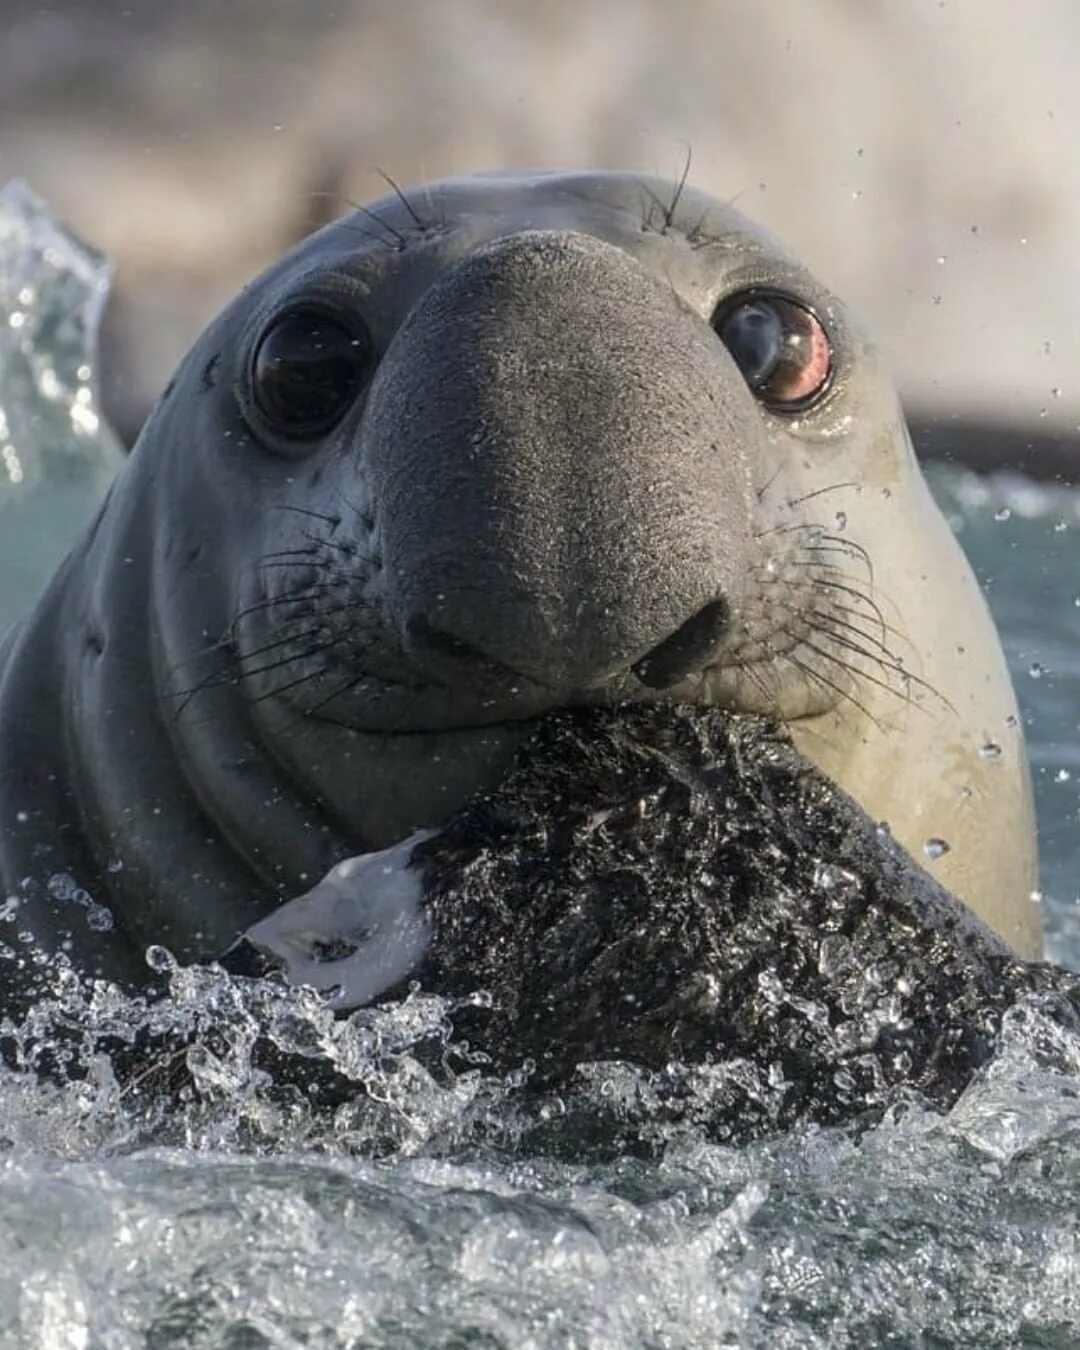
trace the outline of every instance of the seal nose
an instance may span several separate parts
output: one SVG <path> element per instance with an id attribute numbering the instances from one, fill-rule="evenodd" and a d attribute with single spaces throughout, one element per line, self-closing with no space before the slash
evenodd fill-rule
<path id="1" fill-rule="evenodd" d="M 486 704 L 518 685 L 524 698 L 542 689 L 561 699 L 632 682 L 633 667 L 651 688 L 670 689 L 706 663 L 725 625 L 725 600 L 736 605 L 751 548 L 752 480 L 747 457 L 762 432 L 756 405 L 732 359 L 706 321 L 626 251 L 574 232 L 527 231 L 492 241 L 460 262 L 421 297 L 385 353 L 365 407 L 362 454 L 371 494 L 379 503 L 385 606 L 405 650 L 432 674 L 465 696 L 479 677 Z"/>

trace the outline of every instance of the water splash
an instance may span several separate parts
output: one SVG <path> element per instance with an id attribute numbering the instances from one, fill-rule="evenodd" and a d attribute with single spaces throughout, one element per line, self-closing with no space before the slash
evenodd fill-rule
<path id="1" fill-rule="evenodd" d="M 111 278 L 111 268 L 100 253 L 81 242 L 22 181 L 15 180 L 0 189 L 0 530 L 3 534 L 3 575 L 0 590 L 0 634 L 26 610 L 88 519 L 123 460 L 123 450 L 101 416 L 96 390 L 96 340 Z"/>
<path id="2" fill-rule="evenodd" d="M 133 996 L 58 968 L 53 991 L 14 1032 L 24 1068 L 0 1072 L 0 1251 L 0 1342 L 16 1345 L 348 1345 L 833 1346 L 837 1345 L 1061 1343 L 1080 1312 L 1080 1253 L 1070 1187 L 1061 1181 L 1080 1136 L 1080 1040 L 1029 999 L 1008 1014 L 1001 1049 L 945 1116 L 909 1095 L 877 1121 L 840 1129 L 804 1128 L 737 1149 L 717 1143 L 689 1116 L 665 1124 L 664 1102 L 676 1079 L 705 1115 L 737 1064 L 648 1074 L 620 1064 L 585 1065 L 577 1093 L 530 1093 L 527 1070 L 499 1077 L 451 1037 L 448 1002 L 414 991 L 396 1004 L 337 1019 L 314 991 L 176 965 L 159 951 L 154 958 L 171 997 Z M 327 1111 L 303 1087 L 273 1078 L 257 1049 L 269 1041 L 283 1054 L 322 1062 L 349 1085 L 343 1101 Z M 185 1070 L 160 1109 L 162 1083 L 132 1082 L 123 1056 L 140 1037 L 174 1050 Z M 70 1046 L 64 1072 L 31 1073 L 46 1044 Z M 652 1129 L 627 1146 L 626 1124 Z M 763 1103 L 777 1085 L 754 1081 Z"/>

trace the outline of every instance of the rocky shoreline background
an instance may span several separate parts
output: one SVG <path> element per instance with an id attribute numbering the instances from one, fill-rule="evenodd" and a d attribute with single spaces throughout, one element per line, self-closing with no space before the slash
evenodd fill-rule
<path id="1" fill-rule="evenodd" d="M 777 231 L 863 317 L 897 374 L 921 451 L 1072 475 L 1080 422 L 1080 326 L 1072 317 L 1080 298 L 1080 183 L 1071 168 L 1080 120 L 1080 92 L 1072 68 L 1080 11 L 1070 0 L 1044 0 L 1032 11 L 1003 0 L 826 0 L 761 5 L 752 0 L 549 0 L 330 0 L 71 0 L 49 5 L 0 0 L 0 181 L 22 176 L 116 264 L 116 285 L 105 323 L 103 404 L 129 442 L 183 350 L 239 286 L 294 240 L 348 206 L 383 192 L 378 168 L 405 182 L 506 166 L 628 166 L 678 176 L 691 149 L 693 180 Z"/>

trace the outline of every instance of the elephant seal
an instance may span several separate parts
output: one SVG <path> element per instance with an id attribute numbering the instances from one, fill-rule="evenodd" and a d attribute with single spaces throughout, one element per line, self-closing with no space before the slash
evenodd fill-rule
<path id="1" fill-rule="evenodd" d="M 1002 652 L 977 583 L 922 480 L 892 387 L 843 306 L 766 234 L 704 194 L 622 172 L 485 176 L 451 180 L 358 209 L 308 238 L 251 284 L 206 330 L 166 389 L 98 516 L 28 617 L 0 648 L 0 872 L 9 920 L 0 990 L 14 998 L 59 951 L 87 972 L 138 982 L 149 943 L 165 944 L 181 959 L 220 951 L 275 904 L 307 889 L 335 863 L 436 824 L 506 772 L 533 719 L 563 706 L 666 702 L 772 715 L 789 726 L 796 745 L 1022 954 L 1038 952 L 1034 833 L 1022 733 Z"/>

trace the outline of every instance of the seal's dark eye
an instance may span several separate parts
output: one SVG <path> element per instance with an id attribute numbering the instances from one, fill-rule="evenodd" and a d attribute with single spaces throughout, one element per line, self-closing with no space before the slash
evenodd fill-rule
<path id="1" fill-rule="evenodd" d="M 752 391 L 772 410 L 792 413 L 807 408 L 827 389 L 832 369 L 832 353 L 828 337 L 820 321 L 808 308 L 780 295 L 752 294 L 721 306 L 713 320 L 713 327 L 737 363 Z"/>
<path id="2" fill-rule="evenodd" d="M 252 395 L 258 410 L 274 430 L 287 437 L 308 438 L 329 431 L 348 411 L 363 386 L 371 364 L 372 350 L 368 334 L 357 324 L 351 324 L 335 314 L 315 308 L 303 308 L 276 317 L 262 337 L 254 352 L 251 370 Z"/>

